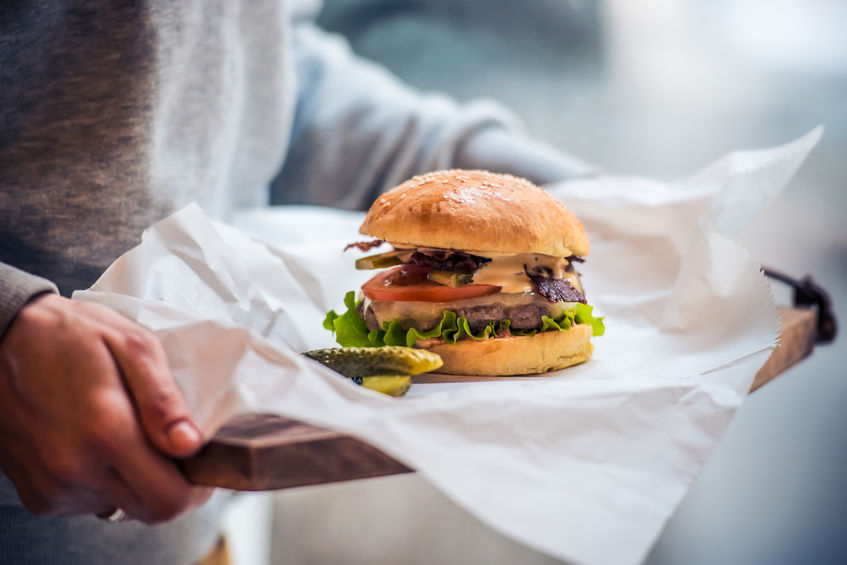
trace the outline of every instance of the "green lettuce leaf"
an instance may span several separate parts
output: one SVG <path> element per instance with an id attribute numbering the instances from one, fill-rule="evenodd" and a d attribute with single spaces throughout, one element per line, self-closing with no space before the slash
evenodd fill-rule
<path id="1" fill-rule="evenodd" d="M 337 342 L 344 347 L 365 347 L 385 344 L 374 344 L 369 339 L 369 331 L 365 321 L 358 313 L 357 308 L 359 304 L 355 299 L 355 293 L 351 291 L 345 294 L 344 303 L 348 310 L 339 316 L 334 310 L 329 311 L 323 322 L 323 327 L 335 333 Z"/>
<path id="2" fill-rule="evenodd" d="M 602 336 L 605 332 L 605 327 L 603 323 L 604 317 L 595 317 L 592 315 L 593 307 L 586 304 L 577 303 L 576 305 L 575 322 L 579 324 L 588 324 L 592 326 L 593 336 Z"/>
<path id="3" fill-rule="evenodd" d="M 354 290 L 345 294 L 344 303 L 347 309 L 341 316 L 331 309 L 324 320 L 323 327 L 335 333 L 337 342 L 344 347 L 378 347 L 386 345 L 398 345 L 412 347 L 419 340 L 440 337 L 450 344 L 454 344 L 461 339 L 470 339 L 481 340 L 504 335 L 532 336 L 539 332 L 552 331 L 567 331 L 574 323 L 591 325 L 594 337 L 602 335 L 605 331 L 602 317 L 593 317 L 591 306 L 578 303 L 571 309 L 565 311 L 559 319 L 543 316 L 541 329 L 525 330 L 514 330 L 510 328 L 511 321 L 507 319 L 489 323 L 478 332 L 473 332 L 466 317 L 457 315 L 451 311 L 444 311 L 441 320 L 437 326 L 427 331 L 421 331 L 415 328 L 404 330 L 396 320 L 384 322 L 381 329 L 368 330 L 365 320 L 359 315 L 358 310 L 361 301 L 356 301 Z"/>

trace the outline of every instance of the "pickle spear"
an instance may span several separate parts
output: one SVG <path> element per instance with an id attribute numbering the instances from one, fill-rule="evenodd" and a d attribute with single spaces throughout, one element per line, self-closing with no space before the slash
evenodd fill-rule
<path id="1" fill-rule="evenodd" d="M 334 348 L 315 350 L 303 353 L 308 357 L 321 363 L 347 377 L 353 378 L 370 377 L 384 375 L 412 375 L 432 371 L 442 366 L 443 362 L 440 356 L 429 351 L 399 346 L 386 346 L 382 347 L 356 347 Z"/>
<path id="2" fill-rule="evenodd" d="M 401 397 L 410 389 L 412 376 L 408 375 L 381 375 L 377 376 L 370 376 L 362 377 L 361 386 L 385 394 L 395 397 Z"/>

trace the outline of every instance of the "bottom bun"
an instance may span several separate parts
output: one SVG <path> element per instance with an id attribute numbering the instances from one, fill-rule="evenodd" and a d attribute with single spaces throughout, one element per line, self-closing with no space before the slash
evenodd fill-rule
<path id="1" fill-rule="evenodd" d="M 592 355 L 593 347 L 590 341 L 592 334 L 591 326 L 586 324 L 576 324 L 566 331 L 549 331 L 530 336 L 513 336 L 481 340 L 465 339 L 451 345 L 439 338 L 418 341 L 414 346 L 438 353 L 445 363 L 437 372 L 446 374 L 492 376 L 504 376 L 540 373 L 560 369 L 587 361 Z"/>

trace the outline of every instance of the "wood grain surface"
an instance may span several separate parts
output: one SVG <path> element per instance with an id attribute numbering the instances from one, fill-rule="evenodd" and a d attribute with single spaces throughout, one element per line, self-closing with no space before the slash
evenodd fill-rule
<path id="1" fill-rule="evenodd" d="M 759 370 L 751 386 L 750 392 L 753 392 L 811 354 L 814 348 L 816 315 L 816 310 L 785 307 L 779 307 L 780 321 L 780 335 L 779 342 L 764 365 Z"/>
<path id="2" fill-rule="evenodd" d="M 182 468 L 191 481 L 198 484 L 248 491 L 272 490 L 411 472 L 411 469 L 372 446 L 351 436 L 272 414 L 247 414 L 238 417 L 220 429 L 213 439 L 195 457 L 182 461 Z"/>
<path id="3" fill-rule="evenodd" d="M 405 473 L 413 470 L 367 443 L 352 436 L 275 415 L 263 414 L 249 414 L 238 417 L 223 427 L 198 455 L 180 463 L 187 476 L 193 483 L 249 491 L 272 490 Z M 758 372 L 751 387 L 751 392 L 769 382 L 812 352 L 815 338 L 815 310 L 780 307 L 781 325 L 780 341 L 768 360 Z M 497 379 L 502 377 L 452 377 L 416 376 L 416 382 L 472 381 Z"/>

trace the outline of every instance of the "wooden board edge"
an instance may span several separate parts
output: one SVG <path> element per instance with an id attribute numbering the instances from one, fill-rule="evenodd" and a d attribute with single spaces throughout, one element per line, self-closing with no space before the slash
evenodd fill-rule
<path id="1" fill-rule="evenodd" d="M 247 491 L 265 491 L 407 473 L 413 470 L 370 444 L 352 436 L 273 414 L 245 414 L 228 423 L 197 455 L 177 462 L 189 481 L 195 484 Z"/>
<path id="2" fill-rule="evenodd" d="M 779 341 L 766 362 L 759 370 L 756 375 L 749 391 L 751 393 L 772 380 L 811 354 L 814 349 L 816 333 L 816 313 L 814 309 L 786 307 L 779 307 L 780 325 L 780 334 Z"/>

